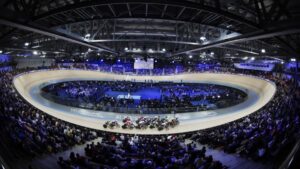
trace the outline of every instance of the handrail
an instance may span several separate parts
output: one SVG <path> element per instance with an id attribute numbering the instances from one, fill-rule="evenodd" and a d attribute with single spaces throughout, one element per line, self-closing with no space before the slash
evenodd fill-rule
<path id="1" fill-rule="evenodd" d="M 0 168 L 3 169 L 10 169 L 7 164 L 6 164 L 1 156 L 0 157 Z"/>
<path id="2" fill-rule="evenodd" d="M 297 153 L 300 147 L 300 138 L 295 145 L 292 150 L 284 161 L 280 166 L 278 169 L 288 169 L 293 161 L 294 159 L 295 154 Z"/>

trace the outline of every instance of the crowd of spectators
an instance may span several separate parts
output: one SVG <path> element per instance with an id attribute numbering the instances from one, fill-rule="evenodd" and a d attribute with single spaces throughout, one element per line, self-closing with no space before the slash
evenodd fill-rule
<path id="1" fill-rule="evenodd" d="M 158 136 L 134 136 L 104 134 L 102 141 L 96 144 L 89 144 L 85 150 L 86 155 L 71 153 L 70 159 L 66 160 L 59 158 L 58 164 L 63 168 L 88 168 L 93 162 L 109 168 L 199 168 L 219 169 L 226 168 L 220 162 L 214 161 L 212 157 L 205 155 L 206 149 L 197 149 L 194 143 L 200 143 L 215 148 L 220 148 L 229 153 L 238 153 L 242 155 L 256 160 L 260 159 L 272 159 L 278 156 L 293 143 L 299 136 L 299 129 L 300 121 L 299 117 L 300 107 L 299 103 L 300 99 L 299 84 L 293 79 L 288 79 L 267 73 L 254 73 L 255 75 L 272 80 L 277 84 L 277 92 L 272 101 L 259 111 L 241 119 L 224 125 L 213 128 L 192 133 L 188 135 Z M 13 87 L 12 80 L 15 75 L 27 70 L 12 70 L 14 71 L 0 73 L 1 80 L 0 97 L 0 114 L 3 121 L 1 125 L 2 130 L 5 130 L 14 145 L 16 145 L 31 155 L 46 153 L 52 153 L 65 150 L 76 144 L 81 144 L 87 141 L 97 138 L 99 133 L 92 130 L 70 124 L 49 116 L 33 107 L 21 98 Z M 193 144 L 186 144 L 185 139 L 193 140 Z M 247 71 L 241 73 L 253 75 L 253 72 Z"/>
<path id="2" fill-rule="evenodd" d="M 299 103 L 300 101 L 300 92 L 298 83 L 293 79 L 278 78 L 269 76 L 269 78 L 275 82 L 277 86 L 277 92 L 272 101 L 259 111 L 232 123 L 202 131 L 200 131 L 192 136 L 192 139 L 202 144 L 207 144 L 214 148 L 221 147 L 228 153 L 238 153 L 256 160 L 267 159 L 273 158 L 279 156 L 291 146 L 299 137 L 299 127 L 300 121 L 299 117 L 300 107 Z"/>
<path id="3" fill-rule="evenodd" d="M 14 145 L 19 147 L 26 152 L 33 156 L 42 153 L 51 153 L 65 150 L 77 144 L 81 144 L 88 140 L 92 140 L 97 138 L 97 132 L 92 130 L 76 126 L 57 119 L 53 117 L 49 116 L 32 106 L 20 97 L 14 88 L 12 82 L 14 75 L 23 72 L 22 71 L 14 71 L 0 73 L 1 80 L 0 83 L 0 116 L 4 119 L 1 123 L 1 127 L 9 137 Z"/>
<path id="4" fill-rule="evenodd" d="M 226 169 L 227 167 L 220 162 L 214 160 L 212 156 L 206 156 L 206 146 L 200 149 L 194 142 L 188 143 L 186 142 L 184 137 L 176 136 L 141 136 L 117 135 L 108 134 L 100 141 L 102 142 L 88 144 L 85 148 L 85 157 L 80 156 L 79 154 L 75 156 L 73 152 L 70 155 L 69 159 L 65 160 L 61 157 L 59 158 L 58 163 L 62 168 L 75 167 L 88 167 L 92 168 L 92 164 L 95 163 L 100 165 L 105 168 L 139 169 L 143 168 L 148 169 L 171 169 L 175 168 L 180 169 L 188 168 L 207 169 Z"/>

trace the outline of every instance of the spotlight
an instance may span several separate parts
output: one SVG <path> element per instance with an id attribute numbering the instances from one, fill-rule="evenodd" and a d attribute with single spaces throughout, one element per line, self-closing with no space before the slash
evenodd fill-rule
<path id="1" fill-rule="evenodd" d="M 206 37 L 202 36 L 201 35 L 200 40 L 205 41 L 206 39 Z"/>
<path id="2" fill-rule="evenodd" d="M 266 53 L 266 50 L 265 49 L 261 49 L 262 54 L 263 53 Z"/>
<path id="3" fill-rule="evenodd" d="M 164 48 L 161 50 L 164 52 L 167 50 Z"/>
<path id="4" fill-rule="evenodd" d="M 28 46 L 29 46 L 29 43 L 27 42 L 23 45 Z"/>
<path id="5" fill-rule="evenodd" d="M 125 47 L 124 50 L 127 51 L 128 49 L 128 47 Z"/>
<path id="6" fill-rule="evenodd" d="M 189 58 L 192 59 L 194 57 L 191 55 L 189 55 Z"/>
<path id="7" fill-rule="evenodd" d="M 38 52 L 37 51 L 33 51 L 33 55 L 38 55 Z"/>
<path id="8" fill-rule="evenodd" d="M 4 51 L 0 50 L 0 54 L 4 53 L 2 52 Z"/>
<path id="9" fill-rule="evenodd" d="M 289 59 L 293 62 L 296 62 L 296 59 L 294 58 Z"/>
<path id="10" fill-rule="evenodd" d="M 84 38 L 86 39 L 90 38 L 91 35 L 89 34 L 90 33 L 86 34 Z"/>
<path id="11" fill-rule="evenodd" d="M 211 55 L 214 55 L 214 52 L 211 52 Z"/>
<path id="12" fill-rule="evenodd" d="M 255 57 L 251 57 L 251 60 L 255 60 Z"/>

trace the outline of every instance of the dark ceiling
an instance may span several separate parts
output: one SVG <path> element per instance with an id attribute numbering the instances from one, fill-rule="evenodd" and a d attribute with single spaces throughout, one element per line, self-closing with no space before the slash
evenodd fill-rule
<path id="1" fill-rule="evenodd" d="M 120 56 L 133 56 L 141 54 L 153 55 L 157 57 L 179 57 L 189 55 L 197 55 L 213 51 L 217 57 L 232 55 L 240 57 L 249 56 L 273 56 L 285 59 L 292 57 L 300 57 L 300 25 L 299 21 L 300 11 L 300 0 L 0 0 L 0 50 L 7 52 L 15 56 L 22 56 L 22 53 L 34 50 L 45 53 L 47 57 L 79 57 L 84 53 Z M 260 49 L 264 49 L 267 51 L 262 53 Z"/>

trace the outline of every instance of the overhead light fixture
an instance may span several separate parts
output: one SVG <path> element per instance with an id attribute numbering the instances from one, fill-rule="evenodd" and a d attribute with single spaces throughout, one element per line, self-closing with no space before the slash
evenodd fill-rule
<path id="1" fill-rule="evenodd" d="M 33 55 L 38 55 L 38 52 L 37 51 L 33 51 Z"/>
<path id="2" fill-rule="evenodd" d="M 261 49 L 262 54 L 263 53 L 266 53 L 266 50 L 265 49 Z"/>
<path id="3" fill-rule="evenodd" d="M 164 48 L 161 50 L 164 52 L 167 50 Z"/>
<path id="4" fill-rule="evenodd" d="M 29 43 L 27 42 L 23 45 L 28 46 L 29 46 Z"/>
<path id="5" fill-rule="evenodd" d="M 125 47 L 124 50 L 127 51 L 128 49 L 128 47 Z"/>
<path id="6" fill-rule="evenodd" d="M 189 55 L 189 58 L 192 59 L 194 57 L 191 55 Z"/>
<path id="7" fill-rule="evenodd" d="M 87 39 L 89 39 L 91 35 L 89 34 L 90 33 L 86 34 L 84 38 Z"/>

